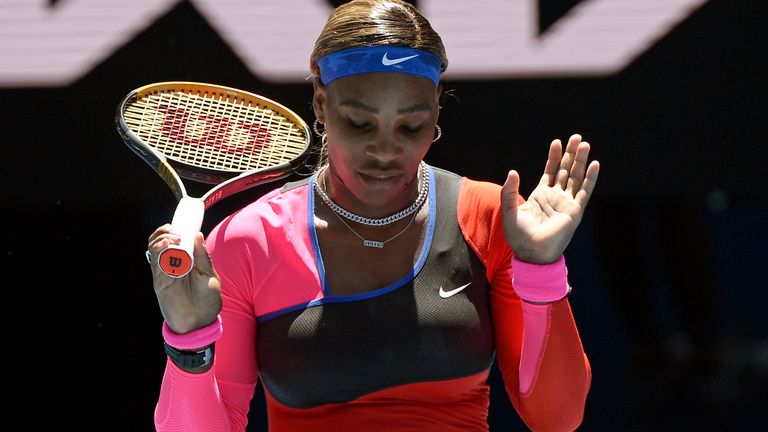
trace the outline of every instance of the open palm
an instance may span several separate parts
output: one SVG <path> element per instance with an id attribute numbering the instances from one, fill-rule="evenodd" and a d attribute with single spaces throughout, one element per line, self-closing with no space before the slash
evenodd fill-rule
<path id="1" fill-rule="evenodd" d="M 515 252 L 518 259 L 528 262 L 541 264 L 553 262 L 563 254 L 581 220 L 588 201 L 595 187 L 600 167 L 597 161 L 588 162 L 590 146 L 580 135 L 574 134 L 569 138 L 564 154 L 560 139 L 554 140 L 550 146 L 547 163 L 540 181 L 526 201 L 521 200 L 519 191 L 520 179 L 516 171 L 510 171 L 501 193 L 504 231 L 507 242 Z"/>

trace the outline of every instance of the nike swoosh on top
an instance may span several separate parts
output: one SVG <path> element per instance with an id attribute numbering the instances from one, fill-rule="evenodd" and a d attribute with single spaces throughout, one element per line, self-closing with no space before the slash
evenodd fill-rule
<path id="1" fill-rule="evenodd" d="M 408 60 L 414 58 L 418 56 L 418 54 L 413 55 L 394 59 L 390 59 L 387 57 L 388 53 L 385 53 L 383 56 L 381 61 L 383 65 L 388 66 L 394 65 Z"/>
<path id="2" fill-rule="evenodd" d="M 449 291 L 445 291 L 442 286 L 440 287 L 439 292 L 440 297 L 445 299 L 450 297 L 458 293 L 468 287 L 471 283 L 471 282 L 456 288 Z"/>

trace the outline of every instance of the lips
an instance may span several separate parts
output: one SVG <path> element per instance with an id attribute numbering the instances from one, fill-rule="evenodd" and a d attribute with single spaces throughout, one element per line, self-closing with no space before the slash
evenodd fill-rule
<path id="1" fill-rule="evenodd" d="M 364 182 L 370 187 L 379 189 L 383 189 L 391 187 L 399 182 L 403 174 L 399 171 L 379 171 L 370 170 L 366 171 L 358 171 L 359 175 Z"/>

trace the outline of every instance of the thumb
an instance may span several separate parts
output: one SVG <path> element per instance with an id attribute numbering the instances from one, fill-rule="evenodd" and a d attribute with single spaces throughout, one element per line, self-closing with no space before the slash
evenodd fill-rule
<path id="1" fill-rule="evenodd" d="M 519 188 L 520 184 L 520 175 L 514 170 L 510 170 L 506 180 L 501 189 L 501 200 L 502 210 L 504 214 L 512 215 L 516 215 L 517 208 L 520 200 Z"/>
<path id="2" fill-rule="evenodd" d="M 208 275 L 213 275 L 214 273 L 212 261 L 205 245 L 204 236 L 202 232 L 198 232 L 195 236 L 194 243 L 194 254 L 195 266 L 199 272 Z"/>

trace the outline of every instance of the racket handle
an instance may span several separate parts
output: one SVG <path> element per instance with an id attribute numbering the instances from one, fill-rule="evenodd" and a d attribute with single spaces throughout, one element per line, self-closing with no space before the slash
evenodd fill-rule
<path id="1" fill-rule="evenodd" d="M 202 225 L 205 208 L 204 202 L 200 199 L 189 197 L 184 197 L 179 202 L 175 211 L 171 224 L 171 228 L 180 235 L 181 239 L 179 245 L 171 245 L 159 253 L 158 258 L 159 265 L 162 271 L 170 277 L 179 278 L 184 276 L 190 272 L 194 265 L 193 251 L 194 247 L 194 237 L 200 230 Z"/>

